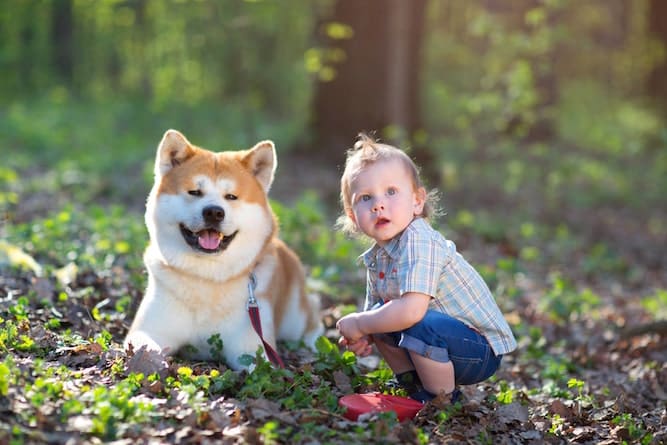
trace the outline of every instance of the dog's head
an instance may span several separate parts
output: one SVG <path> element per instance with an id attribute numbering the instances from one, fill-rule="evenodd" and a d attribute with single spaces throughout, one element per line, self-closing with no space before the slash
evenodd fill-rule
<path id="1" fill-rule="evenodd" d="M 155 183 L 147 201 L 146 221 L 152 243 L 156 244 L 169 265 L 176 265 L 194 256 L 200 260 L 201 256 L 229 258 L 230 263 L 244 266 L 259 253 L 276 229 L 275 219 L 268 203 L 268 191 L 273 181 L 276 165 L 275 147 L 271 141 L 260 142 L 249 150 L 220 152 L 216 153 L 194 146 L 178 131 L 168 130 L 158 146 L 155 163 Z"/>

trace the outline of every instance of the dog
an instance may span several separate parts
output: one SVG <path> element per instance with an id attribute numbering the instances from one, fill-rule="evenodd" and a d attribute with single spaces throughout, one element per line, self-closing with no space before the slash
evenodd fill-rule
<path id="1" fill-rule="evenodd" d="M 250 369 L 243 355 L 255 356 L 260 347 L 266 355 L 261 338 L 253 328 L 247 309 L 253 281 L 265 341 L 275 349 L 277 340 L 303 340 L 311 349 L 323 331 L 317 298 L 306 294 L 304 269 L 297 255 L 277 237 L 278 223 L 269 203 L 268 194 L 277 165 L 274 142 L 264 140 L 248 150 L 214 152 L 193 145 L 177 130 L 167 130 L 159 144 L 155 160 L 154 183 L 146 202 L 145 221 L 149 235 L 149 243 L 144 254 L 144 263 L 148 273 L 147 288 L 124 342 L 125 347 L 136 351 L 142 347 L 165 354 L 173 354 L 186 346 L 193 359 L 209 360 L 222 358 L 233 370 Z M 219 347 L 211 338 L 222 340 L 221 358 Z"/>

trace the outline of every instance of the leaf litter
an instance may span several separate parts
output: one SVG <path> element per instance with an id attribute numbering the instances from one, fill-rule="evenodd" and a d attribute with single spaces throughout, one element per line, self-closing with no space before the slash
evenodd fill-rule
<path id="1" fill-rule="evenodd" d="M 157 441 L 167 443 L 590 443 L 667 443 L 667 345 L 664 331 L 650 331 L 627 337 L 625 328 L 651 321 L 650 315 L 627 300 L 627 295 L 645 295 L 666 285 L 660 279 L 637 286 L 622 285 L 612 277 L 607 281 L 583 277 L 575 272 L 580 287 L 592 288 L 604 301 L 593 310 L 570 313 L 565 320 L 555 320 L 538 306 L 552 286 L 545 270 L 529 270 L 516 279 L 517 297 L 508 316 L 520 339 L 520 351 L 505 357 L 497 376 L 481 384 L 463 388 L 465 402 L 452 406 L 428 406 L 413 420 L 400 423 L 390 414 L 371 415 L 355 423 L 344 418 L 336 403 L 339 397 L 354 391 L 393 390 L 384 377 L 363 377 L 384 368 L 377 360 L 351 361 L 336 351 L 313 353 L 294 345 L 279 345 L 288 369 L 275 371 L 268 363 L 259 363 L 255 376 L 231 371 L 222 363 L 196 363 L 146 350 L 124 351 L 121 345 L 134 308 L 119 313 L 116 306 L 125 295 L 137 300 L 143 292 L 120 267 L 100 271 L 63 266 L 54 273 L 36 275 L 34 264 L 31 271 L 4 267 L 0 276 L 0 352 L 0 442 L 34 443 L 128 443 Z M 330 344 L 335 345 L 334 315 L 343 303 L 323 294 Z"/>

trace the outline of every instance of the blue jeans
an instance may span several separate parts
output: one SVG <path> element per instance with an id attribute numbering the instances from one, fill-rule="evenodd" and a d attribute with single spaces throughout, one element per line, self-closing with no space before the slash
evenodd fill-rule
<path id="1" fill-rule="evenodd" d="M 455 378 L 455 384 L 460 385 L 474 384 L 485 380 L 494 374 L 500 365 L 502 355 L 496 356 L 484 336 L 469 327 L 459 320 L 437 311 L 428 310 L 423 319 L 404 331 L 373 335 L 376 341 L 383 341 L 393 346 L 402 348 L 439 362 L 453 362 Z"/>

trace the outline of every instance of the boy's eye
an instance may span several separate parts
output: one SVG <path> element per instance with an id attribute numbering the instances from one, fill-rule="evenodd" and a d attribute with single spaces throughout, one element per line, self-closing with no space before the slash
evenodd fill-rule
<path id="1" fill-rule="evenodd" d="M 392 187 L 387 190 L 387 194 L 391 196 L 391 195 L 395 195 L 397 193 L 396 189 Z"/>
<path id="2" fill-rule="evenodd" d="M 198 189 L 194 190 L 192 190 L 188 191 L 188 194 L 194 196 L 199 197 L 203 195 L 202 191 Z"/>
<path id="3" fill-rule="evenodd" d="M 365 202 L 370 200 L 371 199 L 370 195 L 365 194 L 367 195 L 362 195 L 360 199 L 360 200 Z"/>
<path id="4" fill-rule="evenodd" d="M 229 201 L 237 200 L 238 198 L 236 195 L 232 194 L 226 194 L 225 197 L 226 200 L 231 200 Z"/>

